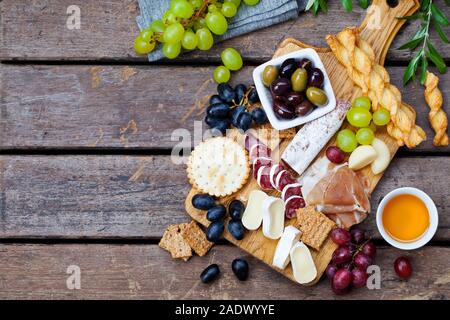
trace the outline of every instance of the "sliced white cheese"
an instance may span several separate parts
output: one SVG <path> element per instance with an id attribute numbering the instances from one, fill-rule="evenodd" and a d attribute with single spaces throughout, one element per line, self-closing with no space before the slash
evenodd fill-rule
<path id="1" fill-rule="evenodd" d="M 305 284 L 310 282 L 314 280 L 317 276 L 317 270 L 311 255 L 310 251 L 306 245 L 302 242 L 297 242 L 292 248 L 290 252 L 290 256 L 293 272 L 294 277 L 297 282 L 301 284 Z"/>
<path id="2" fill-rule="evenodd" d="M 391 158 L 390 152 L 389 149 L 385 143 L 381 140 L 377 138 L 375 138 L 372 143 L 372 147 L 376 150 L 377 154 L 377 156 L 375 160 L 371 163 L 371 169 L 374 174 L 378 174 L 384 171 L 388 166 L 390 162 Z"/>
<path id="3" fill-rule="evenodd" d="M 351 153 L 351 154 L 348 161 L 348 165 L 350 169 L 355 170 L 359 170 L 373 162 L 376 159 L 377 155 L 377 151 L 372 146 L 368 145 L 362 145 L 358 147 Z"/>
<path id="4" fill-rule="evenodd" d="M 262 220 L 262 214 L 263 212 L 262 205 L 265 199 L 268 198 L 268 195 L 262 191 L 258 190 L 254 190 L 250 193 L 247 205 L 242 217 L 242 222 L 245 228 L 249 230 L 257 230 L 261 226 Z"/>
<path id="5" fill-rule="evenodd" d="M 279 239 L 282 235 L 284 228 L 284 221 L 285 213 L 284 215 L 285 207 L 284 202 L 282 199 L 275 197 L 269 197 L 264 200 L 263 205 L 263 228 L 262 228 L 264 236 L 270 239 Z"/>
<path id="6" fill-rule="evenodd" d="M 290 260 L 290 252 L 293 245 L 298 242 L 301 235 L 301 231 L 296 228 L 292 226 L 286 226 L 282 236 L 278 242 L 275 252 L 272 264 L 276 267 L 280 269 L 285 269 L 288 264 L 289 264 Z"/>

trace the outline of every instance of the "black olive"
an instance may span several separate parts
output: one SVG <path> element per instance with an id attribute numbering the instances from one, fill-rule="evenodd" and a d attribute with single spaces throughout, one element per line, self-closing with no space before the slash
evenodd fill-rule
<path id="1" fill-rule="evenodd" d="M 237 127 L 245 132 L 249 129 L 250 129 L 252 124 L 252 119 L 253 121 L 251 114 L 247 112 L 243 112 L 239 117 L 238 121 L 238 125 Z"/>
<path id="2" fill-rule="evenodd" d="M 236 199 L 231 202 L 228 207 L 228 211 L 231 218 L 231 219 L 236 220 L 240 220 L 245 209 L 245 207 L 243 203 L 239 200 Z"/>
<path id="3" fill-rule="evenodd" d="M 201 210 L 207 210 L 215 206 L 216 204 L 214 198 L 207 194 L 197 194 L 193 196 L 192 200 L 192 204 L 194 208 Z"/>
<path id="4" fill-rule="evenodd" d="M 295 113 L 299 116 L 303 116 L 307 114 L 312 110 L 313 110 L 314 106 L 309 100 L 305 99 L 305 100 L 295 107 Z"/>
<path id="5" fill-rule="evenodd" d="M 304 96 L 301 94 L 296 92 L 292 92 L 288 94 L 286 98 L 286 103 L 290 106 L 294 107 L 298 105 L 304 100 Z"/>
<path id="6" fill-rule="evenodd" d="M 212 222 L 221 220 L 226 214 L 226 208 L 222 205 L 218 205 L 209 209 L 206 216 L 208 220 Z"/>
<path id="7" fill-rule="evenodd" d="M 286 105 L 284 99 L 277 97 L 273 100 L 273 109 L 275 113 L 276 116 L 281 119 L 292 119 L 296 116 L 295 113 L 294 109 Z"/>
<path id="8" fill-rule="evenodd" d="M 247 90 L 246 86 L 243 84 L 239 84 L 235 87 L 234 92 L 235 90 L 235 99 L 234 99 L 236 104 L 242 103 L 241 102 Z"/>
<path id="9" fill-rule="evenodd" d="M 217 242 L 221 237 L 225 229 L 224 222 L 220 220 L 221 221 L 212 222 L 207 229 L 206 236 L 209 241 L 213 242 Z"/>
<path id="10" fill-rule="evenodd" d="M 234 260 L 233 261 L 231 266 L 233 272 L 240 281 L 243 281 L 247 280 L 249 273 L 249 266 L 247 261 L 243 259 L 239 258 Z"/>
<path id="11" fill-rule="evenodd" d="M 228 224 L 228 230 L 233 237 L 237 240 L 241 240 L 244 238 L 245 230 L 241 220 L 230 220 Z"/>
<path id="12" fill-rule="evenodd" d="M 307 70 L 307 71 L 312 67 L 312 63 L 311 60 L 310 60 L 306 58 L 303 59 L 299 61 L 301 62 L 298 63 L 298 67 L 301 68 L 303 68 Z"/>
<path id="13" fill-rule="evenodd" d="M 260 99 L 257 91 L 255 87 L 253 87 L 250 91 L 248 95 L 248 99 L 251 103 L 255 103 L 260 101 Z"/>
<path id="14" fill-rule="evenodd" d="M 209 104 L 212 105 L 218 103 L 222 103 L 225 102 L 221 100 L 219 96 L 220 95 L 212 95 L 209 100 Z"/>
<path id="15" fill-rule="evenodd" d="M 206 109 L 207 115 L 208 115 L 215 118 L 226 118 L 229 116 L 230 110 L 231 110 L 229 105 L 225 103 L 219 103 L 211 105 Z"/>
<path id="16" fill-rule="evenodd" d="M 291 91 L 291 85 L 289 80 L 285 78 L 280 78 L 274 81 L 273 81 L 270 87 L 271 93 L 277 96 L 281 96 L 285 95 Z"/>
<path id="17" fill-rule="evenodd" d="M 316 68 L 311 68 L 308 73 L 308 86 L 310 86 L 318 88 L 322 88 L 324 80 L 324 75 L 322 71 L 320 69 Z"/>
<path id="18" fill-rule="evenodd" d="M 221 100 L 222 100 L 225 102 L 231 103 L 235 97 L 235 92 L 231 86 L 227 84 L 222 83 L 218 85 L 217 90 L 218 93 Z"/>
<path id="19" fill-rule="evenodd" d="M 246 111 L 246 108 L 243 106 L 241 105 L 234 108 L 231 113 L 231 121 L 233 125 L 233 126 L 238 127 L 238 121 L 241 114 Z"/>
<path id="20" fill-rule="evenodd" d="M 203 283 L 207 283 L 211 282 L 216 279 L 219 275 L 220 274 L 220 270 L 217 264 L 211 264 L 211 265 L 204 269 L 200 276 L 200 278 Z"/>
<path id="21" fill-rule="evenodd" d="M 296 59 L 291 58 L 290 59 L 286 59 L 282 64 L 279 70 L 279 75 L 281 78 L 285 78 L 290 79 L 292 75 L 297 68 L 297 64 L 295 60 Z"/>

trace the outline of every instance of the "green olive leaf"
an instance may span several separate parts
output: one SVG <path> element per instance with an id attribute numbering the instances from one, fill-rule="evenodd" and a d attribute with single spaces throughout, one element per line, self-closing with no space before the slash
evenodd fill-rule
<path id="1" fill-rule="evenodd" d="M 364 9 L 367 9 L 369 5 L 369 1 L 367 0 L 359 0 L 359 6 Z"/>
<path id="2" fill-rule="evenodd" d="M 416 48 L 422 41 L 423 43 L 424 37 L 423 35 L 422 37 L 415 39 L 411 40 L 404 44 L 399 47 L 398 50 L 410 49 L 412 50 Z"/>
<path id="3" fill-rule="evenodd" d="M 353 5 L 352 0 L 341 0 L 341 2 L 343 6 L 347 12 L 351 12 L 353 8 Z"/>
<path id="4" fill-rule="evenodd" d="M 443 26 L 447 26 L 450 24 L 444 13 L 434 4 L 431 4 L 431 10 L 433 19 L 438 23 Z"/>
<path id="5" fill-rule="evenodd" d="M 428 49 L 427 55 L 429 59 L 433 62 L 438 69 L 441 74 L 446 72 L 447 68 L 445 62 L 439 53 L 434 47 L 431 41 L 428 41 L 427 45 Z"/>
<path id="6" fill-rule="evenodd" d="M 450 42 L 448 38 L 442 29 L 440 25 L 436 22 L 433 23 L 434 28 L 442 41 L 447 44 L 449 44 Z"/>
<path id="7" fill-rule="evenodd" d="M 428 61 L 425 55 L 422 55 L 421 64 L 421 72 L 420 81 L 422 85 L 425 85 L 427 75 Z"/>
<path id="8" fill-rule="evenodd" d="M 416 70 L 417 70 L 418 62 L 421 57 L 423 54 L 423 50 L 420 50 L 414 57 L 410 62 L 407 67 L 404 74 L 403 81 L 404 85 L 406 85 L 410 80 L 414 78 Z"/>

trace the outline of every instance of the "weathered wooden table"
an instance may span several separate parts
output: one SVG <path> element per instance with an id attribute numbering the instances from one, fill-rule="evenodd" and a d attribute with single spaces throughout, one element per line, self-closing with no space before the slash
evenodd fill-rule
<path id="1" fill-rule="evenodd" d="M 166 226 L 189 220 L 182 207 L 189 188 L 184 167 L 170 162 L 171 148 L 178 142 L 170 140 L 173 129 L 184 128 L 193 133 L 194 120 L 201 120 L 203 111 L 198 101 L 213 93 L 215 86 L 210 79 L 222 49 L 229 46 L 237 48 L 244 55 L 246 67 L 233 76 L 233 83 L 249 83 L 253 66 L 269 59 L 278 43 L 286 37 L 297 37 L 310 44 L 324 46 L 324 36 L 350 25 L 359 25 L 364 13 L 359 9 L 348 15 L 332 0 L 329 13 L 316 18 L 306 13 L 298 19 L 216 45 L 212 51 L 186 55 L 175 61 L 148 64 L 145 59 L 134 54 L 132 42 L 137 30 L 134 19 L 138 12 L 137 0 L 98 1 L 88 0 L 80 2 L 81 30 L 68 30 L 66 9 L 74 3 L 70 0 L 1 0 L 0 47 L 0 241 L 0 298 L 70 299 L 75 298 L 147 298 L 314 299 L 335 298 L 326 279 L 313 288 L 302 288 L 250 257 L 251 280 L 239 283 L 228 269 L 232 259 L 245 253 L 227 243 L 216 245 L 206 258 L 195 257 L 187 263 L 172 260 L 157 244 Z M 372 198 L 372 205 L 376 207 L 382 196 L 395 187 L 412 186 L 426 190 L 436 202 L 440 215 L 439 229 L 433 241 L 423 249 L 408 253 L 414 264 L 414 276 L 407 282 L 400 281 L 393 273 L 393 260 L 403 252 L 385 245 L 377 232 L 373 213 L 364 223 L 364 227 L 371 231 L 379 245 L 377 260 L 382 272 L 382 288 L 378 290 L 359 289 L 344 297 L 352 299 L 446 299 L 450 297 L 450 148 L 433 148 L 431 138 L 414 150 L 401 149 Z M 418 24 L 412 23 L 402 30 L 390 50 L 387 63 L 393 82 L 401 87 L 405 101 L 417 107 L 418 121 L 432 138 L 422 87 L 416 83 L 405 88 L 401 86 L 402 73 L 411 53 L 394 49 L 411 36 Z M 212 261 L 219 263 L 224 271 L 221 279 L 211 285 L 204 285 L 198 280 L 200 271 Z M 65 282 L 75 268 L 79 266 L 81 273 L 81 289 L 70 289 Z M 447 104 L 450 98 L 450 73 L 441 76 L 441 85 Z M 446 58 L 450 62 L 450 51 L 433 36 Z"/>

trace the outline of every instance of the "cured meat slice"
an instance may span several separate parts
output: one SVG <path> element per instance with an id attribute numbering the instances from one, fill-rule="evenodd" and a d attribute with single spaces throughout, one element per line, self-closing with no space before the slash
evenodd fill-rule
<path id="1" fill-rule="evenodd" d="M 272 185 L 273 189 L 276 189 L 276 178 L 279 173 L 285 169 L 279 164 L 273 164 L 270 171 L 270 181 Z"/>
<path id="2" fill-rule="evenodd" d="M 257 178 L 257 174 L 259 169 L 263 166 L 272 166 L 273 161 L 272 160 L 272 159 L 265 157 L 259 157 L 261 158 L 256 158 L 253 162 L 253 175 L 255 179 Z"/>
<path id="3" fill-rule="evenodd" d="M 263 166 L 258 169 L 257 178 L 257 182 L 261 189 L 266 190 L 271 190 L 273 189 L 271 184 L 270 181 L 270 167 L 268 166 Z"/>
<path id="4" fill-rule="evenodd" d="M 249 155 L 250 159 L 255 159 L 261 157 L 266 157 L 270 158 L 271 154 L 271 150 L 266 146 L 262 144 L 258 143 L 250 147 L 249 151 Z"/>
<path id="5" fill-rule="evenodd" d="M 281 198 L 285 201 L 289 198 L 293 196 L 302 196 L 302 191 L 301 184 L 299 183 L 291 183 L 293 184 L 289 184 L 284 187 L 282 193 Z"/>
<path id="6" fill-rule="evenodd" d="M 276 189 L 281 192 L 284 188 L 286 186 L 289 184 L 295 183 L 296 181 L 292 176 L 287 170 L 284 170 L 280 171 L 275 180 Z"/>
<path id="7" fill-rule="evenodd" d="M 305 207 L 305 203 L 304 199 L 300 196 L 290 196 L 285 202 L 285 214 L 286 218 L 291 219 L 295 217 L 296 217 L 296 211 L 297 209 Z"/>

